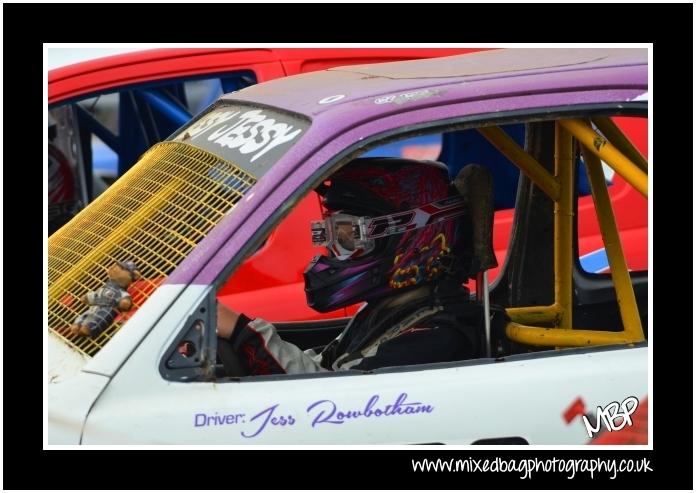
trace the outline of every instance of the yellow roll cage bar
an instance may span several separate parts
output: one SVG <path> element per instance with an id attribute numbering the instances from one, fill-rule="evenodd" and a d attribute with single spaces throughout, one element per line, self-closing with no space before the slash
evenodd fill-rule
<path id="1" fill-rule="evenodd" d="M 553 305 L 508 308 L 507 313 L 511 320 L 506 329 L 507 336 L 512 340 L 526 345 L 563 347 L 637 343 L 645 340 L 634 292 L 621 244 L 601 164 L 602 160 L 647 198 L 648 190 L 648 163 L 609 117 L 595 117 L 590 120 L 566 119 L 557 120 L 555 124 L 555 171 L 553 175 L 524 150 L 499 127 L 485 127 L 477 129 L 487 140 L 512 162 L 554 201 L 554 301 Z M 573 203 L 574 193 L 573 138 L 579 142 L 590 182 L 593 199 L 608 259 L 624 330 L 618 332 L 572 328 Z M 534 324 L 552 324 L 551 328 L 536 326 Z M 602 133 L 594 131 L 592 124 Z"/>

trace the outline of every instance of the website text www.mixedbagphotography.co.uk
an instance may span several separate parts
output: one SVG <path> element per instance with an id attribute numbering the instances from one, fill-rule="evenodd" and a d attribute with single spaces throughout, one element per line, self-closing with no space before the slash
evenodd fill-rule
<path id="1" fill-rule="evenodd" d="M 519 472 L 521 479 L 530 479 L 534 473 L 566 473 L 568 479 L 573 479 L 579 474 L 588 474 L 594 479 L 596 473 L 605 473 L 610 475 L 610 479 L 615 479 L 621 473 L 653 472 L 649 459 L 561 459 L 557 458 L 547 459 L 504 459 L 500 457 L 493 459 L 475 459 L 470 457 L 466 459 L 424 459 L 418 460 L 412 459 L 412 467 L 414 472 L 483 472 L 500 473 Z"/>

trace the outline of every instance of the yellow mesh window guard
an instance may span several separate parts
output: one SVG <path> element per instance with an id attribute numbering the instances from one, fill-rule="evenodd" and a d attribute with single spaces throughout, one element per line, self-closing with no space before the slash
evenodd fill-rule
<path id="1" fill-rule="evenodd" d="M 176 142 L 163 142 L 148 150 L 133 168 L 72 220 L 49 238 L 48 247 L 49 264 L 48 329 L 82 353 L 93 356 L 106 344 L 127 318 L 135 312 L 187 255 L 256 182 L 255 178 L 233 164 L 199 148 Z M 97 337 L 71 336 L 68 330 L 78 316 L 89 307 L 79 300 L 86 292 L 97 290 L 107 281 L 107 269 L 116 261 L 135 261 L 142 276 L 128 288 L 134 306 L 128 313 L 118 315 L 111 325 Z"/>

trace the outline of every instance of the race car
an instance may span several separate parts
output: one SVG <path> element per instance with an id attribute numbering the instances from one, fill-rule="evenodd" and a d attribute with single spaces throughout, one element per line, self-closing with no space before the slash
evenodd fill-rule
<path id="1" fill-rule="evenodd" d="M 52 70 L 48 78 L 49 116 L 53 125 L 49 134 L 49 233 L 53 233 L 129 169 L 148 148 L 169 136 L 222 93 L 241 89 L 258 82 L 342 65 L 434 57 L 481 51 L 474 48 L 403 48 L 393 49 L 343 48 L 321 49 L 298 48 L 294 49 L 174 49 L 152 50 L 108 57 Z M 356 312 L 358 304 L 322 314 L 306 306 L 302 274 L 308 259 L 322 250 L 313 247 L 309 238 L 299 238 L 293 233 L 321 215 L 317 194 L 309 194 L 268 237 L 264 246 L 246 260 L 220 293 L 227 305 L 243 308 L 244 312 L 280 323 L 308 321 L 339 324 Z M 496 181 L 495 251 L 499 261 L 503 260 L 508 246 L 519 174 L 481 135 L 474 131 L 466 133 L 433 133 L 388 143 L 367 153 L 373 155 L 446 160 L 455 174 L 466 161 L 486 161 Z M 647 203 L 608 167 L 604 167 L 621 234 L 633 237 L 627 244 L 626 258 L 632 271 L 647 269 Z M 609 266 L 592 203 L 586 175 L 581 166 L 578 179 L 581 198 L 578 214 L 580 264 L 588 273 L 606 272 Z M 643 156 L 647 155 L 647 126 L 642 119 L 615 117 L 614 121 L 635 144 Z M 150 292 L 163 277 L 137 282 L 130 289 L 131 296 L 138 299 Z M 525 142 L 524 124 L 509 124 L 505 129 L 520 146 Z M 496 269 L 489 274 L 493 281 L 498 273 Z"/>
<path id="2" fill-rule="evenodd" d="M 562 444 L 586 444 L 589 434 L 584 420 L 565 418 L 580 396 L 589 409 L 648 395 L 648 265 L 628 264 L 626 252 L 635 247 L 647 250 L 646 237 L 616 226 L 634 215 L 617 206 L 624 197 L 647 202 L 649 163 L 618 125 L 619 118 L 637 127 L 648 121 L 647 49 L 512 49 L 412 61 L 348 66 L 275 80 L 227 94 L 143 155 L 126 174 L 49 239 L 49 444 Z M 314 190 L 350 161 L 396 141 L 438 133 L 453 146 L 438 157 L 456 177 L 469 151 L 490 155 L 491 175 L 503 165 L 520 171 L 514 206 L 508 217 L 509 238 L 494 282 L 486 271 L 472 281 L 473 304 L 503 306 L 510 321 L 489 342 L 489 356 L 462 361 L 300 375 L 247 376 L 228 371 L 216 335 L 216 302 L 230 303 L 226 286 L 246 260 L 273 246 L 269 238 L 287 216 L 313 197 Z M 133 313 L 96 338 L 69 334 L 68 328 L 81 309 L 77 300 L 104 283 L 103 273 L 114 261 L 127 258 L 138 264 L 142 284 Z M 304 349 L 325 345 L 345 327 L 345 318 L 327 321 L 278 324 L 280 336 Z M 609 269 L 587 270 L 580 262 L 580 210 L 592 209 Z M 578 170 L 585 169 L 592 193 L 581 198 Z M 281 290 L 264 298 L 267 305 L 281 305 L 288 301 Z M 308 224 L 292 231 L 299 241 L 310 230 Z M 275 131 L 258 141 L 254 137 L 270 127 Z M 603 165 L 614 171 L 609 186 Z M 495 227 L 485 243 L 495 245 Z M 521 126 L 524 145 L 515 137 Z"/>

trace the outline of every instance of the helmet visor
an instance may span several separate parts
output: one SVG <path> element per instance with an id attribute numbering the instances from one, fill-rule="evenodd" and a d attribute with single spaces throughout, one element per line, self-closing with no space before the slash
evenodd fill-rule
<path id="1" fill-rule="evenodd" d="M 462 196 L 453 196 L 424 205 L 418 208 L 378 217 L 356 216 L 339 212 L 328 215 L 324 220 L 311 222 L 313 246 L 326 246 L 340 260 L 357 257 L 373 250 L 376 238 L 399 234 L 464 215 L 467 211 L 467 207 Z"/>
<path id="2" fill-rule="evenodd" d="M 374 247 L 374 241 L 366 238 L 364 232 L 364 226 L 366 218 L 342 213 L 334 213 L 319 221 L 312 221 L 311 225 L 312 233 L 312 242 L 314 246 L 325 246 L 332 252 L 337 259 L 342 260 L 355 257 L 370 252 Z"/>

